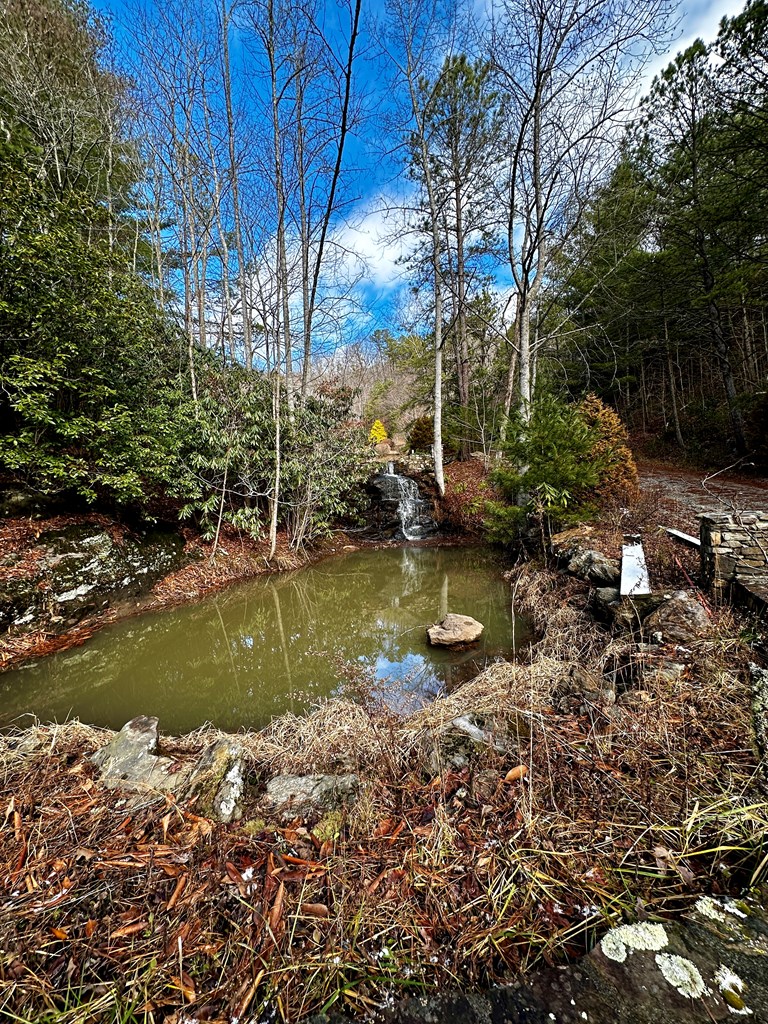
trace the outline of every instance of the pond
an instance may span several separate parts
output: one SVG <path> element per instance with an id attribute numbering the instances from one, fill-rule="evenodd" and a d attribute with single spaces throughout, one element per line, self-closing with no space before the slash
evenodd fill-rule
<path id="1" fill-rule="evenodd" d="M 484 548 L 405 546 L 345 553 L 291 574 L 263 577 L 210 596 L 195 604 L 126 619 L 100 631 L 84 645 L 0 674 L 0 725 L 6 726 L 28 712 L 47 722 L 76 717 L 91 724 L 119 728 L 136 714 L 157 715 L 165 732 L 182 733 L 209 721 L 223 729 L 259 728 L 284 711 L 303 712 L 317 698 L 373 688 L 394 710 L 408 711 L 474 675 L 493 659 L 510 658 L 525 639 L 525 623 L 513 621 L 509 586 L 501 579 L 498 556 Z M 424 629 L 449 611 L 472 616 L 486 625 L 481 642 L 467 651 L 451 652 L 429 647 Z"/>

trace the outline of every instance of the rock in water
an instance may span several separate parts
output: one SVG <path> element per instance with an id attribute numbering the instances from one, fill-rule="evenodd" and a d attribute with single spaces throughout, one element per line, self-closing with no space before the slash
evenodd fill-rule
<path id="1" fill-rule="evenodd" d="M 440 646 L 454 648 L 467 646 L 478 641 L 483 632 L 484 628 L 483 624 L 469 616 L 449 613 L 443 620 L 427 629 L 427 635 L 430 643 L 434 646 Z"/>

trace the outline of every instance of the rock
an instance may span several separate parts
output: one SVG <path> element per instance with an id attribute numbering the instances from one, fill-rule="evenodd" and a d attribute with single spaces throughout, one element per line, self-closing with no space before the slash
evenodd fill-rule
<path id="1" fill-rule="evenodd" d="M 683 678 L 690 666 L 686 661 L 670 657 L 663 648 L 647 644 L 637 644 L 628 654 L 627 659 L 609 674 L 613 679 L 617 689 L 623 691 L 638 688 L 658 690 L 659 686 L 669 686 Z"/>
<path id="2" fill-rule="evenodd" d="M 441 622 L 432 626 L 427 629 L 427 635 L 430 643 L 434 646 L 457 648 L 465 647 L 477 641 L 483 632 L 485 626 L 470 616 L 449 613 Z"/>
<path id="3" fill-rule="evenodd" d="M 681 679 L 688 669 L 688 665 L 668 657 L 663 656 L 655 660 L 646 662 L 641 668 L 640 679 L 641 683 L 649 683 L 653 682 L 671 684 Z"/>
<path id="4" fill-rule="evenodd" d="M 50 742 L 50 736 L 45 728 L 27 728 L 18 734 L 5 737 L 5 747 L 10 757 L 29 757 L 42 751 Z"/>
<path id="5" fill-rule="evenodd" d="M 661 594 L 639 595 L 631 597 L 621 597 L 619 587 L 599 587 L 594 592 L 592 608 L 595 618 L 612 625 L 623 631 L 631 632 L 639 628 L 644 618 L 656 610 L 666 598 Z"/>
<path id="6" fill-rule="evenodd" d="M 621 576 L 621 569 L 618 560 L 609 558 L 598 551 L 589 549 L 585 550 L 578 549 L 570 558 L 567 565 L 568 572 L 598 587 L 612 587 L 619 583 Z"/>
<path id="7" fill-rule="evenodd" d="M 242 803 L 245 787 L 243 750 L 232 738 L 222 738 L 205 749 L 196 764 L 190 766 L 158 753 L 158 718 L 140 716 L 128 722 L 109 742 L 90 757 L 106 786 L 145 794 L 149 791 L 175 793 L 178 801 L 196 800 L 202 814 L 226 823 L 242 818 Z"/>
<path id="8" fill-rule="evenodd" d="M 616 700 L 617 706 L 625 708 L 635 708 L 652 703 L 654 699 L 653 694 L 643 689 L 631 689 L 619 695 Z"/>
<path id="9" fill-rule="evenodd" d="M 32 518 L 55 514 L 58 510 L 66 507 L 68 495 L 66 491 L 55 492 L 46 494 L 36 491 L 13 487 L 5 487 L 0 493 L 0 518 L 15 518 L 19 517 Z"/>
<path id="10" fill-rule="evenodd" d="M 392 447 L 388 439 L 384 439 L 375 445 L 375 451 L 377 455 L 385 457 L 393 454 Z"/>
<path id="11" fill-rule="evenodd" d="M 433 497 L 421 486 L 424 482 L 402 472 L 403 465 L 400 459 L 397 464 L 397 472 L 386 472 L 386 465 L 366 483 L 366 490 L 371 500 L 366 515 L 366 524 L 364 535 L 370 538 L 399 540 L 404 538 L 409 540 L 420 539 L 436 532 Z"/>
<path id="12" fill-rule="evenodd" d="M 756 1023 L 768 1021 L 768 972 L 764 969 L 768 948 L 768 914 L 753 901 L 736 903 L 731 900 L 704 896 L 683 920 L 619 925 L 606 933 L 590 953 L 568 965 L 535 968 L 522 978 L 478 992 L 447 988 L 399 998 L 379 1013 L 383 1024 L 533 1024 L 695 1024 L 742 1019 Z M 332 1011 L 314 1016 L 309 1024 L 341 1024 L 341 1018 Z"/>
<path id="13" fill-rule="evenodd" d="M 126 723 L 111 741 L 92 755 L 91 760 L 98 769 L 103 783 L 110 788 L 121 788 L 137 790 L 174 791 L 184 779 L 183 774 L 175 772 L 176 764 L 173 759 L 158 755 L 158 718 L 139 716 Z"/>
<path id="14" fill-rule="evenodd" d="M 184 558 L 182 537 L 178 533 L 155 530 L 117 540 L 102 525 L 86 522 L 60 530 L 48 530 L 40 535 L 33 550 L 36 555 L 30 575 L 7 582 L 0 594 L 0 630 L 11 626 L 60 632 L 74 625 L 88 613 L 106 606 L 117 599 L 132 599 L 149 590 L 156 581 L 181 564 Z"/>
<path id="15" fill-rule="evenodd" d="M 438 775 L 447 769 L 460 770 L 468 765 L 477 753 L 492 746 L 501 752 L 505 750 L 505 746 L 494 738 L 492 729 L 486 730 L 484 720 L 473 714 L 467 714 L 456 718 L 435 732 L 430 731 L 424 738 L 425 752 L 431 774 Z"/>
<path id="16" fill-rule="evenodd" d="M 622 601 L 618 587 L 612 587 L 599 587 L 594 591 L 592 607 L 594 616 L 604 622 L 611 623 L 613 622 L 617 610 Z"/>
<path id="17" fill-rule="evenodd" d="M 616 696 L 613 685 L 601 675 L 575 663 L 566 675 L 560 678 L 553 692 L 553 701 L 555 708 L 563 713 L 573 712 L 581 708 L 585 703 L 607 705 L 615 704 Z"/>
<path id="18" fill-rule="evenodd" d="M 584 546 L 584 542 L 588 539 L 593 532 L 593 528 L 586 524 L 581 525 L 560 532 L 552 536 L 550 540 L 550 546 L 553 554 L 564 558 L 569 557 Z"/>
<path id="19" fill-rule="evenodd" d="M 270 780 L 266 788 L 266 797 L 269 809 L 287 822 L 296 818 L 317 818 L 329 811 L 335 810 L 354 801 L 359 789 L 359 778 L 353 774 L 343 775 L 278 776 Z"/>
<path id="20" fill-rule="evenodd" d="M 661 634 L 664 641 L 684 644 L 705 634 L 709 626 L 709 619 L 703 607 L 692 595 L 685 591 L 678 591 L 662 603 L 659 608 L 644 619 L 643 628 L 650 635 Z"/>
<path id="21" fill-rule="evenodd" d="M 242 800 L 245 786 L 244 775 L 244 752 L 241 746 L 229 738 L 223 738 L 207 748 L 184 782 L 183 797 L 198 797 L 200 811 L 205 815 L 226 823 L 240 819 L 242 815 Z"/>

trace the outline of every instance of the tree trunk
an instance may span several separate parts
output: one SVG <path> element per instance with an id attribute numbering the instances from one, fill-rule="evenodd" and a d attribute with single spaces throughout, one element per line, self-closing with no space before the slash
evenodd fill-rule
<path id="1" fill-rule="evenodd" d="M 222 0 L 223 81 L 227 123 L 230 181 L 232 189 L 235 247 L 237 253 L 243 340 L 243 358 L 246 369 L 251 369 L 253 364 L 253 355 L 251 313 L 244 239 L 242 226 L 239 181 L 239 172 L 237 164 L 235 144 L 235 129 L 232 98 L 230 52 L 229 54 L 229 12 L 227 8 L 227 0 Z"/>

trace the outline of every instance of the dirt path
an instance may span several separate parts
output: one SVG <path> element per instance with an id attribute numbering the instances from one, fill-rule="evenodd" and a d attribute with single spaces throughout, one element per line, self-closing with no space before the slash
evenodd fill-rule
<path id="1" fill-rule="evenodd" d="M 747 478 L 732 472 L 708 477 L 705 472 L 697 472 L 668 465 L 639 461 L 638 468 L 641 486 L 647 491 L 658 489 L 665 504 L 672 503 L 675 508 L 675 522 L 664 523 L 698 536 L 698 516 L 705 512 L 727 512 L 768 511 L 768 481 Z"/>

